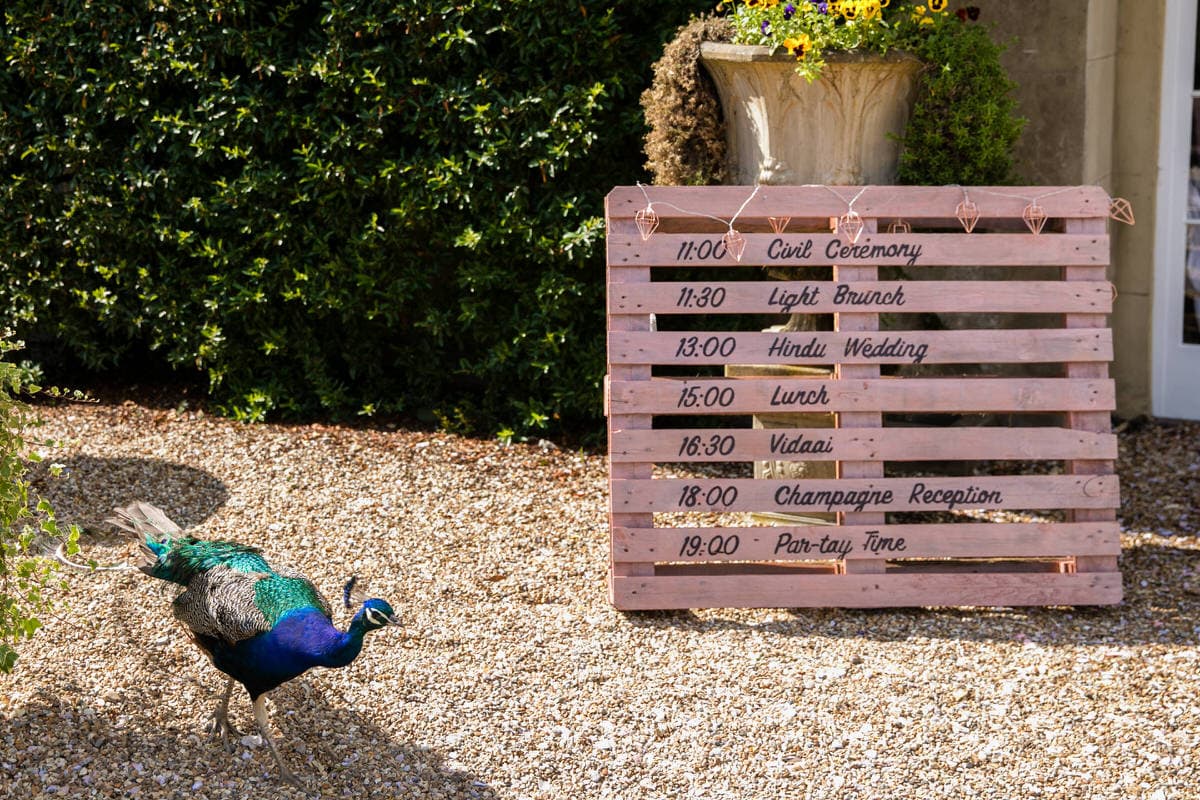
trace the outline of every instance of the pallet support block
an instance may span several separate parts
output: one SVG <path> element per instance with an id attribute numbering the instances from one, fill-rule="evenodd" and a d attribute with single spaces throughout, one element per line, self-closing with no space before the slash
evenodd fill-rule
<path id="1" fill-rule="evenodd" d="M 608 377 L 606 383 L 610 470 L 610 599 L 619 608 L 1097 605 L 1121 601 L 1116 442 L 1109 426 L 1115 399 L 1107 365 L 1112 357 L 1106 194 L 1097 187 L 969 187 L 983 217 L 973 233 L 963 232 L 953 214 L 964 192 L 959 187 L 865 187 L 854 207 L 865 225 L 856 242 L 845 231 L 811 232 L 848 209 L 824 187 L 728 187 L 618 187 L 608 196 Z M 718 463 L 746 464 L 763 459 L 835 462 L 837 478 L 756 479 L 702 471 Z M 738 316 L 799 313 L 834 315 L 834 331 L 763 332 Z M 751 428 L 752 414 L 835 413 L 837 428 Z M 744 363 L 834 368 L 828 380 L 742 375 L 724 368 Z M 833 279 L 772 280 L 762 267 L 833 267 Z M 836 515 L 837 525 L 753 524 L 764 515 Z M 927 330 L 920 324 L 926 314 L 972 314 L 970 328 Z M 1040 235 L 1024 228 L 1025 197 L 1038 197 L 1050 220 Z M 660 221 L 658 230 L 644 237 L 634 219 L 650 202 Z M 746 249 L 734 260 L 725 238 L 734 215 Z M 1015 313 L 1059 321 L 1032 328 L 1004 324 Z M 770 217 L 795 219 L 797 233 L 775 232 Z M 1008 426 L 982 427 L 971 414 L 1009 420 Z M 898 216 L 911 225 L 911 232 L 882 232 Z M 972 279 L 964 267 L 989 267 L 989 277 Z M 987 465 L 964 478 L 961 462 Z M 912 364 L 923 364 L 919 377 L 903 372 Z"/>

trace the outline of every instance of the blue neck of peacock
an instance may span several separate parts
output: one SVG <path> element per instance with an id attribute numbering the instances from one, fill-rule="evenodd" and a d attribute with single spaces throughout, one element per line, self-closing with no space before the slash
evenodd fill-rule
<path id="1" fill-rule="evenodd" d="M 365 633 L 372 628 L 365 622 L 363 611 L 356 614 L 348 629 L 344 632 L 337 629 L 321 610 L 314 607 L 306 607 L 287 613 L 262 640 L 258 668 L 263 671 L 267 662 L 274 663 L 283 670 L 311 666 L 342 667 L 354 660 L 361 650 Z"/>
<path id="2" fill-rule="evenodd" d="M 355 616 L 348 629 L 344 632 L 336 631 L 336 635 L 329 641 L 322 654 L 322 666 L 333 667 L 343 667 L 352 662 L 359 654 L 362 648 L 366 629 L 362 622 L 361 612 Z"/>

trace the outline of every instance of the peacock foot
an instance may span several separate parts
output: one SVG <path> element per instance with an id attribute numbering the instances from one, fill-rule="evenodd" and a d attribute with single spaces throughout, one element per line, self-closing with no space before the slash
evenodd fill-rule
<path id="1" fill-rule="evenodd" d="M 232 678 L 228 678 L 222 697 L 214 711 L 206 729 L 212 738 L 220 738 L 223 748 L 229 751 L 233 751 L 233 745 L 230 741 L 230 733 L 235 739 L 241 736 L 240 732 L 229 723 L 228 716 L 228 708 L 234 681 Z"/>
<path id="2" fill-rule="evenodd" d="M 227 714 L 218 710 L 211 717 L 205 728 L 211 739 L 219 738 L 224 749 L 232 751 L 235 747 L 235 743 L 242 734 L 229 722 Z"/>

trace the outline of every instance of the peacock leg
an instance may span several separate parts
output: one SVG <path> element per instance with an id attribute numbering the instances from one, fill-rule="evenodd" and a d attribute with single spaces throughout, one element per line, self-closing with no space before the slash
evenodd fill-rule
<path id="1" fill-rule="evenodd" d="M 220 738 L 223 747 L 228 749 L 229 745 L 228 739 L 229 735 L 240 736 L 239 731 L 231 725 L 228 719 L 228 707 L 234 683 L 234 678 L 228 678 L 222 699 L 215 710 L 208 725 L 207 729 L 211 736 Z"/>
<path id="2" fill-rule="evenodd" d="M 253 704 L 255 717 L 261 736 L 268 746 L 279 767 L 281 780 L 298 787 L 304 787 L 295 774 L 291 772 L 285 764 L 274 742 L 269 729 L 269 718 L 266 706 L 266 694 L 256 697 Z"/>

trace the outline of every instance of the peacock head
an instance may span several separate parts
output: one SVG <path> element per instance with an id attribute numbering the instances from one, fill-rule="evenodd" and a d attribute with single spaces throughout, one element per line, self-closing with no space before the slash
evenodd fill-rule
<path id="1" fill-rule="evenodd" d="M 343 603 L 348 610 L 361 604 L 361 608 L 355 616 L 355 621 L 359 623 L 365 631 L 376 630 L 391 625 L 401 625 L 390 604 L 380 598 L 365 598 L 360 590 L 355 590 L 359 578 L 355 575 L 348 580 L 343 589 Z"/>
<path id="2" fill-rule="evenodd" d="M 363 627 L 368 631 L 375 630 L 391 625 L 399 625 L 400 623 L 391 606 L 384 600 L 377 598 L 370 598 L 363 602 L 361 611 L 355 616 L 361 618 Z"/>

